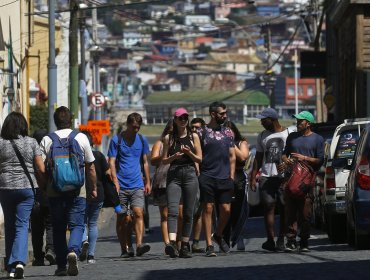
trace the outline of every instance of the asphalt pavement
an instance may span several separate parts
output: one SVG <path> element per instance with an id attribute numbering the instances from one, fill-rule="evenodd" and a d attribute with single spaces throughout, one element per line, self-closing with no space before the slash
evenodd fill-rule
<path id="1" fill-rule="evenodd" d="M 202 254 L 197 254 L 189 259 L 172 259 L 164 254 L 164 246 L 161 240 L 159 225 L 159 215 L 157 207 L 149 206 L 150 212 L 151 233 L 145 235 L 144 242 L 148 242 L 151 246 L 151 250 L 143 256 L 126 259 L 120 258 L 120 247 L 115 232 L 115 218 L 112 212 L 105 210 L 104 216 L 100 221 L 101 228 L 96 250 L 96 264 L 79 263 L 80 272 L 77 277 L 69 276 L 65 279 L 140 279 L 144 280 L 167 279 L 253 279 L 333 279 L 370 279 L 369 266 L 370 250 L 356 251 L 345 244 L 330 244 L 325 233 L 314 230 L 310 242 L 311 253 L 275 253 L 264 251 L 260 246 L 265 240 L 263 221 L 262 217 L 252 218 L 248 221 L 248 229 L 246 237 L 246 252 L 238 252 L 234 247 L 228 255 L 220 254 L 216 257 L 210 258 L 206 257 Z M 33 267 L 29 265 L 25 270 L 26 279 L 54 279 L 55 266 Z M 204 246 L 204 241 L 200 242 Z"/>

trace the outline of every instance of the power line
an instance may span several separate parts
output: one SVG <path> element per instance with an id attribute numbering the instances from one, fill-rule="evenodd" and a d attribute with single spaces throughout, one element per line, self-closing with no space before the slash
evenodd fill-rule
<path id="1" fill-rule="evenodd" d="M 0 5 L 0 8 L 3 7 L 7 6 L 19 1 L 20 0 L 15 0 L 15 1 L 2 5 Z"/>

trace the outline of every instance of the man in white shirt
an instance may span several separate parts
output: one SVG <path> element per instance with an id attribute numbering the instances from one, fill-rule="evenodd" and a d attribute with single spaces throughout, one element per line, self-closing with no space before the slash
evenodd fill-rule
<path id="1" fill-rule="evenodd" d="M 65 276 L 67 275 L 74 276 L 78 275 L 78 270 L 77 259 L 80 252 L 81 244 L 83 236 L 86 202 L 87 195 L 94 199 L 97 195 L 96 175 L 95 168 L 93 163 L 95 159 L 92 152 L 89 142 L 85 134 L 79 133 L 74 137 L 82 152 L 85 164 L 85 168 L 86 180 L 90 180 L 89 184 L 93 189 L 86 191 L 85 185 L 79 189 L 61 192 L 56 190 L 55 185 L 52 181 L 52 175 L 49 170 L 50 183 L 47 187 L 47 194 L 49 198 L 53 229 L 53 235 L 56 258 L 57 268 L 55 272 L 55 276 Z M 57 108 L 54 114 L 54 121 L 57 128 L 54 135 L 61 139 L 68 138 L 72 131 L 72 114 L 68 108 L 62 106 Z M 40 146 L 42 153 L 43 159 L 50 162 L 49 153 L 53 142 L 50 134 L 42 139 Z M 66 231 L 68 227 L 70 234 L 68 245 L 66 239 Z"/>

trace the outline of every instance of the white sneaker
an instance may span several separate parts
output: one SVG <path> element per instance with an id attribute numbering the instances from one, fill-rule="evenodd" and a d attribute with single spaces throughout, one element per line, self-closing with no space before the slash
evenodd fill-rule
<path id="1" fill-rule="evenodd" d="M 79 271 L 78 268 L 77 260 L 77 256 L 75 252 L 70 252 L 67 256 L 67 264 L 68 262 L 67 274 L 70 276 L 77 276 Z"/>
<path id="2" fill-rule="evenodd" d="M 10 279 L 14 279 L 15 273 L 16 272 L 8 272 L 7 274 L 7 278 Z"/>
<path id="3" fill-rule="evenodd" d="M 244 239 L 240 239 L 237 243 L 237 250 L 240 251 L 245 251 L 245 248 Z"/>
<path id="4" fill-rule="evenodd" d="M 15 269 L 14 278 L 15 279 L 23 279 L 24 277 L 24 266 L 21 264 L 17 264 Z"/>

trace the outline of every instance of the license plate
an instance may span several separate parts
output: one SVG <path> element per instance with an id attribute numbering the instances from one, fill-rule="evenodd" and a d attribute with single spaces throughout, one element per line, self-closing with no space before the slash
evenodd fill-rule
<path id="1" fill-rule="evenodd" d="M 340 201 L 336 202 L 336 211 L 343 212 L 347 209 L 345 209 L 346 204 L 345 201 Z"/>

